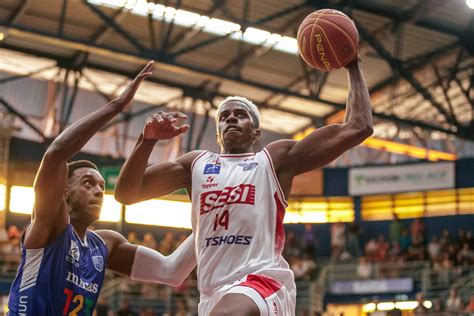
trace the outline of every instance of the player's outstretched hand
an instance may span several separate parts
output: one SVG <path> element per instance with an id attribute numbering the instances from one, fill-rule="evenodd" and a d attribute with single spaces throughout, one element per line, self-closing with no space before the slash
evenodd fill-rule
<path id="1" fill-rule="evenodd" d="M 163 140 L 170 139 L 183 133 L 187 132 L 190 126 L 186 124 L 181 126 L 177 125 L 178 119 L 185 119 L 188 117 L 186 115 L 180 112 L 164 112 L 160 111 L 147 119 L 145 125 L 143 132 L 144 139 L 151 140 Z"/>
<path id="2" fill-rule="evenodd" d="M 125 111 L 129 108 L 138 89 L 141 84 L 147 77 L 151 76 L 154 66 L 154 61 L 150 61 L 140 72 L 129 84 L 119 97 L 114 100 L 114 104 L 119 107 L 121 111 Z"/>

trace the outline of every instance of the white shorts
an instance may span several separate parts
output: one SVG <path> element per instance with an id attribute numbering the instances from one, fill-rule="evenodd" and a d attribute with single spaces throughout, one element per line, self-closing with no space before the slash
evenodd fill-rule
<path id="1" fill-rule="evenodd" d="M 219 302 L 224 295 L 232 293 L 244 294 L 254 301 L 260 310 L 260 315 L 265 316 L 295 316 L 296 295 L 295 290 L 288 289 L 278 281 L 270 277 L 262 275 L 250 274 L 242 279 L 230 285 L 224 286 L 218 290 L 211 296 L 202 295 L 199 303 L 198 312 L 198 316 L 208 316 L 213 307 Z"/>

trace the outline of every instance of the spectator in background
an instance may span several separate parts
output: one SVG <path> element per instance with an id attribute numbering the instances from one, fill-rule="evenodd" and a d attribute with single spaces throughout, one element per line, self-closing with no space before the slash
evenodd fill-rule
<path id="1" fill-rule="evenodd" d="M 142 241 L 141 245 L 152 249 L 157 249 L 157 243 L 155 239 L 153 234 L 149 232 L 148 232 L 144 235 L 143 239 L 143 243 Z M 165 256 L 170 254 L 170 252 L 166 253 L 161 253 Z"/>
<path id="2" fill-rule="evenodd" d="M 285 242 L 284 253 L 285 258 L 287 258 L 299 256 L 300 248 L 298 241 L 296 238 L 295 234 L 293 231 L 289 231 L 287 234 Z"/>
<path id="3" fill-rule="evenodd" d="M 374 238 L 371 238 L 367 243 L 364 250 L 365 250 L 366 257 L 367 257 L 369 261 L 374 261 L 375 257 L 378 247 L 378 245 Z"/>
<path id="4" fill-rule="evenodd" d="M 458 231 L 458 235 L 455 241 L 455 244 L 456 248 L 460 249 L 462 246 L 462 245 L 466 240 L 466 234 L 464 230 L 463 229 L 459 229 Z"/>
<path id="5" fill-rule="evenodd" d="M 366 257 L 360 257 L 359 259 L 359 263 L 358 263 L 356 272 L 358 276 L 362 278 L 367 279 L 372 277 L 373 269 L 373 268 L 372 264 L 368 261 Z"/>
<path id="6" fill-rule="evenodd" d="M 314 226 L 310 224 L 305 224 L 305 230 L 303 234 L 303 244 L 304 252 L 305 254 L 309 254 L 313 256 L 315 255 L 316 244 L 317 242 L 316 238 L 316 234 L 314 230 Z"/>
<path id="7" fill-rule="evenodd" d="M 416 294 L 416 298 L 418 305 L 414 310 L 414 315 L 427 315 L 429 312 L 428 307 L 427 309 L 424 305 L 425 298 L 424 300 L 424 294 L 421 292 L 420 292 Z"/>
<path id="8" fill-rule="evenodd" d="M 457 262 L 462 266 L 468 266 L 472 264 L 474 264 L 474 251 L 469 248 L 469 245 L 466 241 L 462 246 L 461 250 L 458 252 L 457 257 Z"/>
<path id="9" fill-rule="evenodd" d="M 451 238 L 448 230 L 447 229 L 443 229 L 441 237 L 439 241 L 442 250 L 448 249 L 447 248 L 451 242 Z"/>
<path id="10" fill-rule="evenodd" d="M 466 232 L 466 243 L 468 243 L 470 249 L 473 250 L 474 250 L 474 240 L 472 231 L 471 230 Z"/>
<path id="11" fill-rule="evenodd" d="M 112 315 L 112 311 L 111 311 L 109 306 L 105 298 L 101 296 L 99 299 L 97 304 L 95 308 L 95 316 L 110 316 Z"/>
<path id="12" fill-rule="evenodd" d="M 309 256 L 304 256 L 303 258 L 297 257 L 292 257 L 290 267 L 294 274 L 296 280 L 310 280 L 314 275 L 314 273 L 316 268 L 316 264 L 313 259 L 308 257 Z"/>
<path id="13" fill-rule="evenodd" d="M 137 313 L 136 313 L 130 308 L 128 300 L 124 300 L 122 303 L 121 307 L 116 313 L 117 316 L 137 316 Z"/>
<path id="14" fill-rule="evenodd" d="M 398 241 L 392 241 L 390 248 L 388 250 L 387 255 L 387 259 L 390 261 L 396 261 L 398 257 L 400 257 L 402 253 L 401 250 L 400 246 Z"/>
<path id="15" fill-rule="evenodd" d="M 393 220 L 390 225 L 389 228 L 389 235 L 390 241 L 400 241 L 401 233 L 404 226 L 399 219 L 397 214 L 395 213 L 393 213 Z"/>
<path id="16" fill-rule="evenodd" d="M 127 236 L 127 240 L 132 244 L 140 245 L 139 244 L 141 243 L 137 236 L 136 232 L 134 231 L 130 231 Z"/>
<path id="17" fill-rule="evenodd" d="M 409 247 L 406 254 L 407 260 L 412 261 L 421 261 L 425 260 L 425 249 L 423 246 L 423 244 L 417 243 L 412 243 Z"/>
<path id="18" fill-rule="evenodd" d="M 302 259 L 298 257 L 293 257 L 293 259 L 290 267 L 294 274 L 295 278 L 295 280 L 303 280 L 307 272 L 307 267 L 305 267 L 305 266 Z"/>
<path id="19" fill-rule="evenodd" d="M 409 235 L 408 230 L 405 226 L 402 230 L 400 240 L 399 238 L 399 242 L 402 253 L 404 253 L 407 251 L 411 244 L 411 239 Z"/>
<path id="20" fill-rule="evenodd" d="M 172 232 L 167 232 L 164 237 L 161 241 L 159 245 L 158 250 L 159 252 L 166 256 L 167 255 L 171 254 L 172 251 L 174 246 L 174 236 Z"/>
<path id="21" fill-rule="evenodd" d="M 344 249 L 345 245 L 345 225 L 341 222 L 336 222 L 338 223 L 333 223 L 331 226 L 331 260 L 333 261 L 337 259 Z"/>
<path id="22" fill-rule="evenodd" d="M 21 235 L 21 233 L 17 227 L 18 226 L 12 225 L 10 225 L 8 229 L 8 237 L 10 241 L 16 239 L 20 239 Z"/>
<path id="23" fill-rule="evenodd" d="M 418 244 L 422 244 L 424 243 L 424 239 L 425 227 L 423 223 L 420 218 L 417 218 L 413 220 L 413 221 L 410 228 L 411 229 L 411 233 L 412 243 L 418 245 Z"/>
<path id="24" fill-rule="evenodd" d="M 389 246 L 389 245 L 386 241 L 384 235 L 380 234 L 377 240 L 377 249 L 375 255 L 375 259 L 377 262 L 381 262 L 385 260 Z"/>
<path id="25" fill-rule="evenodd" d="M 436 236 L 432 236 L 432 238 L 429 244 L 428 243 L 428 248 L 427 248 L 429 256 L 432 262 L 436 261 L 439 257 L 441 248 L 437 238 Z"/>
<path id="26" fill-rule="evenodd" d="M 443 306 L 442 302 L 439 298 L 437 299 L 433 299 L 432 302 L 432 306 L 430 310 L 431 313 L 433 313 L 433 316 L 442 315 L 441 313 L 443 312 Z"/>
<path id="27" fill-rule="evenodd" d="M 465 312 L 467 312 L 474 313 L 474 295 L 471 295 L 470 299 L 467 305 L 466 304 Z"/>
<path id="28" fill-rule="evenodd" d="M 462 303 L 461 299 L 458 295 L 458 292 L 456 288 L 452 288 L 449 293 L 449 296 L 446 302 L 446 311 L 451 312 L 460 312 L 462 309 Z"/>
<path id="29" fill-rule="evenodd" d="M 354 258 L 358 258 L 362 255 L 361 250 L 359 238 L 360 238 L 361 231 L 360 226 L 356 223 L 354 222 L 349 225 L 348 231 L 347 244 L 347 249 L 352 257 Z"/>

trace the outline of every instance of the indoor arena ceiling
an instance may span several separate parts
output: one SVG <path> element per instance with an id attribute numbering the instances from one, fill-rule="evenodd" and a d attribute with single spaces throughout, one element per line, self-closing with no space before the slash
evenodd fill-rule
<path id="1" fill-rule="evenodd" d="M 262 108 L 263 128 L 280 134 L 294 135 L 307 129 L 342 120 L 347 92 L 347 79 L 345 71 L 321 72 L 309 69 L 298 56 L 295 37 L 299 24 L 305 16 L 316 9 L 329 7 L 342 10 L 354 19 L 359 30 L 361 41 L 360 49 L 368 85 L 371 93 L 375 118 L 375 137 L 406 142 L 410 139 L 444 139 L 453 135 L 460 139 L 474 140 L 474 10 L 470 10 L 464 0 L 349 0 L 345 1 L 259 0 L 171 0 L 167 1 L 123 0 L 1 0 L 0 5 L 0 69 L 11 74 L 30 75 L 38 78 L 60 80 L 66 78 L 71 85 L 98 91 L 107 97 L 122 89 L 127 80 L 150 59 L 158 61 L 152 80 L 145 83 L 137 98 L 150 104 L 167 106 L 212 115 L 218 101 L 229 95 L 242 95 L 255 101 Z"/>

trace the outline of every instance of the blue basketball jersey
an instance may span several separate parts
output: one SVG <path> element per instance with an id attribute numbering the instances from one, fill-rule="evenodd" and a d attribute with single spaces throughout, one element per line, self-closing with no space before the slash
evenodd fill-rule
<path id="1" fill-rule="evenodd" d="M 70 223 L 63 232 L 54 242 L 43 248 L 37 249 L 25 249 L 22 244 L 22 259 L 16 277 L 11 288 L 8 306 L 10 315 L 92 315 L 104 279 L 107 256 L 107 248 L 105 243 L 95 232 L 87 231 L 85 241 L 80 239 Z"/>

